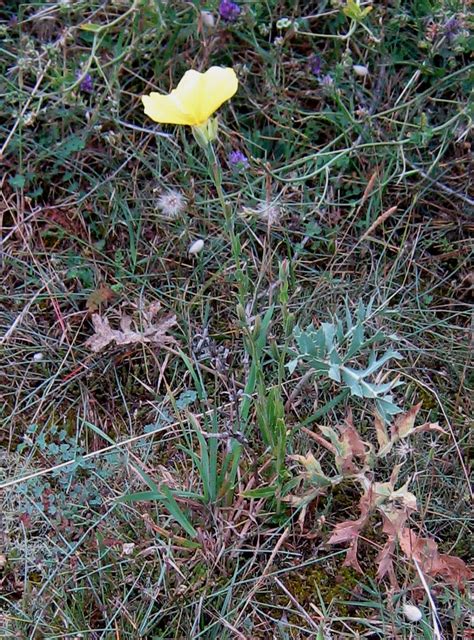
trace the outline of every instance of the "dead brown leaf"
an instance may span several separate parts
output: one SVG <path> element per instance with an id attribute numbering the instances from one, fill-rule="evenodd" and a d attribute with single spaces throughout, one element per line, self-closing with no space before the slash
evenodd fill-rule
<path id="1" fill-rule="evenodd" d="M 408 559 L 412 559 L 417 561 L 423 573 L 432 577 L 441 577 L 447 582 L 459 588 L 463 588 L 465 583 L 472 578 L 473 574 L 461 558 L 439 553 L 437 544 L 433 539 L 420 537 L 412 530 L 406 527 L 402 529 L 398 536 L 399 543 L 402 550 Z"/>
<path id="2" fill-rule="evenodd" d="M 360 517 L 355 520 L 344 521 L 336 525 L 328 542 L 330 544 L 337 544 L 349 541 L 350 545 L 344 563 L 345 566 L 350 566 L 360 573 L 363 573 L 358 561 L 357 555 L 359 538 L 370 517 L 370 513 L 374 505 L 375 496 L 372 490 L 372 485 L 370 485 L 364 494 L 360 499 L 359 504 Z"/>
<path id="3" fill-rule="evenodd" d="M 341 470 L 342 473 L 357 473 L 359 470 L 354 462 L 354 458 L 360 459 L 365 464 L 369 448 L 367 443 L 363 441 L 354 426 L 352 418 L 352 412 L 349 412 L 344 425 L 340 425 L 339 429 L 341 434 L 339 439 L 341 444 L 341 449 L 344 453 L 340 460 Z"/>
<path id="4" fill-rule="evenodd" d="M 449 435 L 448 432 L 441 428 L 438 422 L 434 423 L 425 423 L 422 425 L 417 426 L 412 429 L 411 434 L 414 434 L 429 431 L 435 431 L 441 433 L 445 435 Z"/>
<path id="5" fill-rule="evenodd" d="M 398 589 L 399 585 L 396 576 L 393 563 L 393 555 L 395 547 L 395 541 L 389 538 L 379 553 L 376 559 L 376 563 L 378 566 L 376 575 L 378 580 L 382 580 L 384 576 L 388 574 L 392 588 Z"/>
<path id="6" fill-rule="evenodd" d="M 339 523 L 334 527 L 332 534 L 328 542 L 330 544 L 339 544 L 345 542 L 353 542 L 359 536 L 366 521 L 366 519 L 362 517 L 356 520 L 350 520 Z"/>
<path id="7" fill-rule="evenodd" d="M 365 465 L 373 449 L 371 444 L 363 441 L 353 423 L 352 413 L 350 410 L 343 424 L 337 426 L 337 429 L 322 425 L 317 425 L 319 429 L 328 440 L 320 439 L 320 443 L 335 454 L 335 461 L 338 471 L 343 475 L 353 475 L 361 472 L 360 464 Z"/>
<path id="8" fill-rule="evenodd" d="M 392 440 L 404 438 L 408 436 L 412 433 L 417 415 L 422 405 L 421 402 L 409 409 L 406 413 L 400 414 L 396 417 L 392 426 Z"/>
<path id="9" fill-rule="evenodd" d="M 377 579 L 381 580 L 384 576 L 388 574 L 392 588 L 398 588 L 398 583 L 393 564 L 393 556 L 396 544 L 398 534 L 404 526 L 409 515 L 409 509 L 397 509 L 392 507 L 391 509 L 380 510 L 383 522 L 383 531 L 387 536 L 387 540 L 384 546 L 379 553 L 376 559 L 376 564 L 378 565 L 377 574 Z"/>
<path id="10" fill-rule="evenodd" d="M 395 491 L 394 485 L 396 481 L 397 473 L 393 473 L 390 482 L 382 483 L 370 481 L 367 477 L 360 476 L 365 490 L 359 502 L 360 517 L 355 520 L 344 521 L 336 525 L 329 540 L 329 544 L 350 543 L 344 563 L 345 566 L 349 566 L 362 573 L 357 556 L 359 540 L 363 530 L 368 524 L 371 514 L 376 510 L 381 514 L 383 521 L 383 531 L 388 537 L 376 560 L 378 567 L 377 575 L 380 580 L 388 573 L 392 586 L 396 586 L 397 584 L 392 558 L 397 539 L 411 513 L 416 510 L 416 497 L 408 491 L 408 483 Z"/>
<path id="11" fill-rule="evenodd" d="M 379 445 L 379 456 L 382 451 L 386 450 L 387 454 L 390 449 L 390 440 L 388 435 L 386 426 L 384 421 L 378 412 L 375 412 L 375 416 L 374 425 L 375 427 L 377 440 Z"/>
<path id="12" fill-rule="evenodd" d="M 357 558 L 358 550 L 358 542 L 359 538 L 357 536 L 352 542 L 347 552 L 346 556 L 344 560 L 343 565 L 344 566 L 352 568 L 358 572 L 362 574 L 363 571 L 358 561 L 358 556 Z"/>
<path id="13" fill-rule="evenodd" d="M 93 314 L 92 321 L 94 328 L 94 334 L 85 342 L 86 346 L 96 353 L 101 351 L 114 341 L 117 346 L 141 343 L 152 343 L 159 346 L 175 342 L 174 338 L 166 333 L 176 324 L 176 318 L 173 314 L 155 321 L 152 319 L 160 307 L 156 305 L 150 305 L 146 311 L 142 312 L 142 322 L 140 328 L 135 331 L 132 327 L 134 320 L 129 316 L 125 315 L 121 317 L 119 330 L 112 329 L 109 320 L 99 314 Z"/>
<path id="14" fill-rule="evenodd" d="M 111 288 L 106 284 L 101 285 L 88 296 L 86 304 L 87 311 L 90 313 L 96 312 L 100 307 L 102 305 L 110 301 L 115 295 Z"/>

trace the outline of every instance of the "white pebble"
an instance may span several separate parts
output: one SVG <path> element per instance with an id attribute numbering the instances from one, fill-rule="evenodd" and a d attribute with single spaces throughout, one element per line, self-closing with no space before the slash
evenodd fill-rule
<path id="1" fill-rule="evenodd" d="M 353 70 L 356 76 L 365 77 L 369 75 L 369 68 L 363 65 L 353 65 Z"/>
<path id="2" fill-rule="evenodd" d="M 43 360 L 44 358 L 44 354 L 40 352 L 33 354 L 33 361 L 35 362 L 39 362 Z"/>
<path id="3" fill-rule="evenodd" d="M 204 241 L 201 239 L 196 239 L 190 246 L 187 252 L 191 255 L 195 255 L 202 251 L 204 247 Z"/>
<path id="4" fill-rule="evenodd" d="M 403 612 L 407 619 L 411 622 L 417 622 L 422 619 L 422 614 L 421 610 L 417 607 L 413 605 L 407 604 L 405 603 L 403 606 Z"/>
<path id="5" fill-rule="evenodd" d="M 201 10 L 201 18 L 204 25 L 212 29 L 215 25 L 215 19 L 213 14 L 209 11 L 207 11 L 203 10 L 202 12 Z"/>

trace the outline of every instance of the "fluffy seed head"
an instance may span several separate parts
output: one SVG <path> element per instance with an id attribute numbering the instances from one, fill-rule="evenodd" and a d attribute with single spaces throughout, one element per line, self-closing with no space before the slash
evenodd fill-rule
<path id="1" fill-rule="evenodd" d="M 244 207 L 239 213 L 240 217 L 248 219 L 251 218 L 256 218 L 268 226 L 272 226 L 279 223 L 281 216 L 281 207 L 274 201 L 270 202 L 262 202 L 255 207 Z"/>
<path id="2" fill-rule="evenodd" d="M 186 205 L 186 201 L 182 193 L 176 190 L 171 190 L 161 194 L 158 198 L 157 203 L 158 208 L 164 216 L 170 219 L 175 219 L 182 213 Z"/>
<path id="3" fill-rule="evenodd" d="M 256 209 L 256 213 L 258 218 L 262 221 L 266 223 L 270 226 L 272 226 L 278 223 L 280 219 L 281 213 L 280 207 L 274 202 L 264 202 L 259 205 Z"/>

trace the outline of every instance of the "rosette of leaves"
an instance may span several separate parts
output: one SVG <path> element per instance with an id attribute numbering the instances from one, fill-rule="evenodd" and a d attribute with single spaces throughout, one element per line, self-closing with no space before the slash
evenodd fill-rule
<path id="1" fill-rule="evenodd" d="M 325 377 L 347 388 L 352 396 L 374 400 L 378 412 L 384 421 L 389 422 L 394 415 L 403 411 L 393 401 L 392 390 L 402 383 L 397 376 L 387 382 L 376 381 L 383 368 L 390 360 L 403 358 L 400 353 L 389 347 L 381 354 L 379 344 L 387 340 L 380 330 L 367 335 L 367 323 L 372 311 L 372 302 L 366 306 L 360 302 L 354 319 L 346 304 L 344 321 L 337 317 L 331 322 L 322 323 L 317 330 L 312 323 L 305 329 L 295 326 L 293 333 L 297 348 L 297 355 L 287 366 L 292 373 L 302 361 L 311 368 L 316 376 Z M 361 362 L 367 363 L 362 367 Z"/>

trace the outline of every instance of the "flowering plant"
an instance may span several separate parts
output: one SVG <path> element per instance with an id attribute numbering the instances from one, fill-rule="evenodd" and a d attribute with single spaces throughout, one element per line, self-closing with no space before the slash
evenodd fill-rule
<path id="1" fill-rule="evenodd" d="M 194 136 L 200 145 L 205 146 L 217 137 L 217 120 L 211 117 L 218 108 L 236 93 L 238 86 L 238 82 L 234 69 L 214 66 L 203 73 L 193 70 L 188 70 L 178 84 L 176 88 L 166 95 L 153 92 L 142 97 L 145 113 L 156 122 L 167 124 L 187 125 L 192 127 Z"/>

